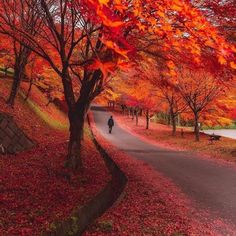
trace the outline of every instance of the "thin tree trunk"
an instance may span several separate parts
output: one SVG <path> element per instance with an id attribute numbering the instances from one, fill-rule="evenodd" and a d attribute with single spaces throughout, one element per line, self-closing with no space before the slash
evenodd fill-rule
<path id="1" fill-rule="evenodd" d="M 136 111 L 136 126 L 138 126 L 139 114 L 138 108 Z"/>
<path id="2" fill-rule="evenodd" d="M 132 108 L 131 112 L 132 118 L 133 121 L 134 119 L 134 108 Z"/>
<path id="3" fill-rule="evenodd" d="M 147 110 L 146 113 L 146 129 L 149 129 L 149 110 Z"/>
<path id="4" fill-rule="evenodd" d="M 122 113 L 124 116 L 125 114 L 125 109 L 124 105 L 121 105 Z"/>
<path id="5" fill-rule="evenodd" d="M 22 46 L 20 50 L 18 52 L 15 47 L 14 49 L 15 51 L 15 57 L 14 74 L 13 81 L 10 94 L 8 99 L 7 102 L 11 107 L 14 107 L 15 99 L 17 95 L 21 81 L 24 78 L 25 74 L 25 69 L 31 52 L 29 49 Z"/>
<path id="6" fill-rule="evenodd" d="M 170 113 L 172 125 L 172 135 L 175 136 L 176 134 L 176 117 L 171 111 Z"/>
<path id="7" fill-rule="evenodd" d="M 170 125 L 171 123 L 171 118 L 170 113 L 167 113 L 167 124 Z"/>
<path id="8" fill-rule="evenodd" d="M 4 70 L 5 76 L 7 76 L 8 68 L 9 67 L 5 67 Z"/>
<path id="9" fill-rule="evenodd" d="M 24 98 L 24 102 L 25 100 L 26 102 L 29 97 L 30 93 L 32 89 L 33 82 L 33 78 L 31 76 L 30 83 L 25 99 Z"/>
<path id="10" fill-rule="evenodd" d="M 194 113 L 194 129 L 195 137 L 195 141 L 199 141 L 200 139 L 199 127 L 198 123 L 199 117 L 198 118 L 198 113 L 196 113 L 198 112 Z"/>
<path id="11" fill-rule="evenodd" d="M 181 118 L 180 114 L 178 114 L 177 119 L 177 125 L 180 126 L 181 124 Z"/>
<path id="12" fill-rule="evenodd" d="M 15 71 L 12 84 L 11 91 L 6 103 L 12 107 L 14 107 L 15 100 L 19 87 L 21 79 L 21 77 L 19 71 L 17 71 L 19 70 Z"/>
<path id="13" fill-rule="evenodd" d="M 17 95 L 21 81 L 24 76 L 25 70 L 26 62 L 21 55 L 19 59 L 18 57 L 15 62 L 14 71 L 13 81 L 12 84 L 11 91 L 6 103 L 12 107 L 14 107 L 15 99 Z"/>

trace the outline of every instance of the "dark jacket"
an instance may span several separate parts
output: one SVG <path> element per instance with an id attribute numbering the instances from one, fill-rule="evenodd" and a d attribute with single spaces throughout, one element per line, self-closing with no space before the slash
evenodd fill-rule
<path id="1" fill-rule="evenodd" d="M 111 118 L 109 118 L 108 123 L 109 128 L 110 127 L 114 126 L 114 120 Z"/>

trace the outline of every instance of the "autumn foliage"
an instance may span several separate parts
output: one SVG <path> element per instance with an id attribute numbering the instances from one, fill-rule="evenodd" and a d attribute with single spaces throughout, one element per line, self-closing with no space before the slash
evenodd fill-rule
<path id="1" fill-rule="evenodd" d="M 2 85 L 0 97 L 1 111 L 11 113 L 26 132 L 37 139 L 39 146 L 34 150 L 10 159 L 4 157 L 0 163 L 1 176 L 0 183 L 4 191 L 0 198 L 0 202 L 3 206 L 3 213 L 0 217 L 0 234 L 13 235 L 34 235 L 33 228 L 38 235 L 43 228 L 50 230 L 51 224 L 55 219 L 67 217 L 80 197 L 80 205 L 98 190 L 109 177 L 99 156 L 85 131 L 86 119 L 91 103 L 112 101 L 120 106 L 123 113 L 129 115 L 138 127 L 140 116 L 144 116 L 146 132 L 150 127 L 150 119 L 160 115 L 168 117 L 168 124 L 172 124 L 172 135 L 176 137 L 177 126 L 188 124 L 194 127 L 195 140 L 199 141 L 200 125 L 210 126 L 231 124 L 236 118 L 235 102 L 236 56 L 235 18 L 236 12 L 234 1 L 206 0 L 200 1 L 170 0 L 13 0 L 0 0 L 0 77 Z M 168 197 L 167 203 L 177 210 L 172 214 L 162 202 L 156 202 L 152 197 L 158 187 L 151 183 L 151 189 L 144 186 L 143 176 L 134 174 L 133 164 L 141 171 L 142 166 L 120 154 L 121 161 L 117 159 L 128 174 L 136 178 L 130 185 L 127 204 L 122 201 L 122 209 L 106 215 L 109 219 L 119 218 L 129 210 L 151 214 L 154 210 L 163 213 L 171 222 L 171 227 L 161 228 L 160 232 L 168 235 L 177 232 L 195 233 L 194 223 L 199 224 L 202 234 L 209 231 L 203 229 L 203 225 L 195 220 L 187 221 L 184 216 L 188 208 L 182 209 L 169 193 L 160 199 Z M 136 227 L 138 236 L 143 229 L 135 220 L 133 226 L 124 230 L 115 225 L 116 232 L 123 232 L 130 235 Z M 167 223 L 159 213 L 157 221 L 150 216 L 143 221 L 144 226 L 149 230 L 149 220 L 154 224 Z M 161 177 L 144 167 L 148 180 Z M 138 185 L 141 192 L 146 195 L 143 208 Z M 93 226 L 90 230 L 91 235 L 100 234 Z M 137 192 L 137 201 L 133 207 L 129 206 L 136 196 Z M 37 114 L 37 118 L 28 111 L 29 107 Z M 126 218 L 131 224 L 133 219 L 128 213 Z M 63 110 L 59 112 L 54 109 L 55 104 Z M 40 123 L 39 117 L 43 118 L 45 123 Z M 153 205 L 149 208 L 149 197 Z M 171 183 L 164 183 L 168 188 Z M 68 128 L 69 138 L 65 132 Z M 87 185 L 83 186 L 84 179 Z M 105 146 L 109 146 L 102 140 Z"/>

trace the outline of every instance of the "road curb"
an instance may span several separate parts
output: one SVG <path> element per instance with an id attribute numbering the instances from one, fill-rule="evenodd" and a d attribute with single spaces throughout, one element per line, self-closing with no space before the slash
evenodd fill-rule
<path id="1" fill-rule="evenodd" d="M 97 140 L 96 136 L 93 131 L 91 114 L 88 117 L 88 121 L 93 141 L 97 149 L 105 161 L 106 165 L 109 170 L 112 177 L 106 186 L 91 200 L 85 205 L 73 213 L 71 217 L 66 220 L 62 222 L 55 222 L 55 226 L 52 232 L 43 232 L 41 236 L 78 236 L 82 235 L 89 225 L 93 222 L 104 213 L 118 200 L 122 193 L 125 187 L 127 182 L 127 178 L 123 171 L 119 167 L 113 160 L 107 152 L 101 145 Z"/>

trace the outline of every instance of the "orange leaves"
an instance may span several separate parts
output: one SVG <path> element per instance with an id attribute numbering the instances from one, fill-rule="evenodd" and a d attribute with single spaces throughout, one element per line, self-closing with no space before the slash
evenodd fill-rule
<path id="1" fill-rule="evenodd" d="M 108 4 L 110 0 L 99 0 L 99 3 L 102 5 L 108 6 Z"/>
<path id="2" fill-rule="evenodd" d="M 104 7 L 98 6 L 97 7 L 97 14 L 101 19 L 104 25 L 110 27 L 119 27 L 125 24 L 124 23 L 124 22 L 112 19 L 112 17 L 110 17 L 106 14 L 104 13 L 103 8 Z"/>
<path id="3" fill-rule="evenodd" d="M 165 13 L 164 12 L 159 10 L 158 12 L 157 10 L 157 15 L 163 18 L 165 17 Z"/>
<path id="4" fill-rule="evenodd" d="M 88 0 L 96 5 L 96 13 L 101 19 L 103 24 L 108 27 L 113 28 L 114 31 L 125 32 L 126 27 L 132 25 L 133 28 L 137 30 L 134 36 L 138 36 L 147 34 L 153 42 L 161 45 L 161 47 L 156 46 L 157 50 L 161 51 L 167 58 L 173 58 L 169 56 L 172 52 L 186 55 L 186 61 L 193 62 L 199 65 L 202 60 L 203 53 L 209 53 L 206 48 L 211 47 L 210 55 L 208 58 L 213 57 L 218 60 L 219 64 L 223 66 L 230 66 L 233 70 L 236 64 L 231 61 L 234 61 L 229 55 L 233 50 L 231 46 L 226 41 L 217 31 L 217 30 L 205 17 L 202 12 L 187 1 L 175 0 L 151 1 L 147 1 L 135 0 L 131 1 L 127 6 L 125 1 L 117 0 Z M 120 46 L 120 44 L 116 42 L 115 38 L 109 38 L 109 40 L 103 40 L 103 43 L 109 48 L 126 59 L 128 59 L 129 50 Z M 219 56 L 220 51 L 228 51 L 226 55 Z M 172 76 L 175 74 L 173 69 L 170 68 Z M 113 14 L 118 10 L 121 14 Z"/>
<path id="5" fill-rule="evenodd" d="M 236 70 L 236 63 L 232 61 L 230 63 L 231 68 L 235 70 Z"/>
<path id="6" fill-rule="evenodd" d="M 122 56 L 126 59 L 128 59 L 128 55 L 129 51 L 130 50 L 122 49 L 114 42 L 110 40 L 102 39 L 101 38 L 102 43 L 108 48 L 113 50 L 114 51 L 118 54 Z"/>
<path id="7" fill-rule="evenodd" d="M 107 78 L 108 74 L 113 73 L 116 66 L 113 62 L 101 62 L 101 61 L 96 59 L 93 64 L 89 66 L 89 69 L 92 70 L 96 70 L 100 69 L 102 73 L 104 78 Z"/>
<path id="8" fill-rule="evenodd" d="M 109 4 L 110 0 L 89 0 L 89 1 L 94 7 L 98 16 L 101 20 L 104 25 L 108 27 L 120 27 L 125 24 L 124 23 L 124 22 L 118 19 L 117 14 L 116 16 L 112 15 L 115 13 L 111 10 L 113 9 L 109 7 Z M 121 5 L 119 0 L 118 3 L 117 1 L 118 5 L 113 8 L 120 9 L 121 9 Z M 125 10 L 124 6 L 123 5 L 122 10 Z"/>
<path id="9" fill-rule="evenodd" d="M 219 55 L 218 60 L 221 65 L 226 65 L 227 64 L 227 60 L 221 55 Z"/>
<path id="10" fill-rule="evenodd" d="M 173 61 L 169 61 L 168 60 L 167 65 L 169 69 L 174 69 L 175 67 L 175 63 L 174 65 Z"/>
<path id="11" fill-rule="evenodd" d="M 101 60 L 95 59 L 93 65 L 92 63 L 89 67 L 90 70 L 101 70 L 104 79 L 107 79 L 108 76 L 112 74 L 118 69 L 122 70 L 126 70 L 130 68 L 130 64 L 120 59 L 114 62 L 111 61 L 103 62 Z"/>
<path id="12" fill-rule="evenodd" d="M 140 15 L 142 12 L 141 1 L 139 0 L 134 0 L 133 8 L 134 7 L 133 13 L 135 17 L 141 16 Z"/>
<path id="13" fill-rule="evenodd" d="M 171 82 L 175 82 L 175 78 L 177 74 L 175 70 L 176 68 L 176 66 L 174 62 L 172 61 L 168 61 L 166 64 L 169 70 L 168 72 L 164 73 L 167 77 L 171 77 L 173 81 Z"/>
<path id="14" fill-rule="evenodd" d="M 171 6 L 171 9 L 177 11 L 181 11 L 182 10 L 182 6 L 178 5 L 179 4 L 175 4 Z"/>

